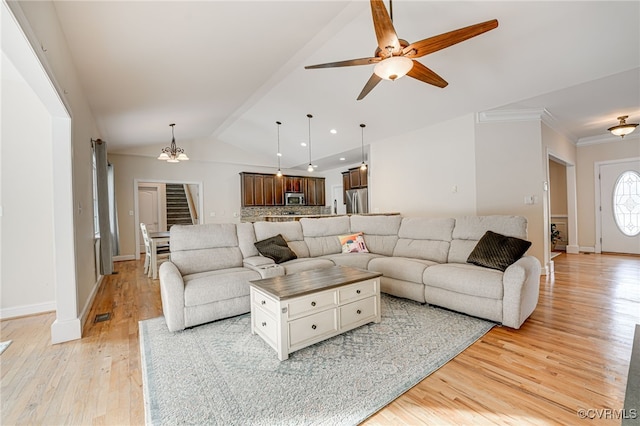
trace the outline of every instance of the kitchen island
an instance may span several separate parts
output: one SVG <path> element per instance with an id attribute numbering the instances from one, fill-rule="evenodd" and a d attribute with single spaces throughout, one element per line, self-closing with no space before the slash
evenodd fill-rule
<path id="1" fill-rule="evenodd" d="M 282 214 L 278 215 L 269 215 L 263 216 L 264 221 L 275 222 L 298 221 L 303 218 L 317 218 L 330 217 L 347 216 L 351 216 L 351 214 L 288 214 Z M 358 214 L 365 216 L 387 216 L 400 215 L 400 212 L 389 212 L 387 213 L 370 213 Z"/>

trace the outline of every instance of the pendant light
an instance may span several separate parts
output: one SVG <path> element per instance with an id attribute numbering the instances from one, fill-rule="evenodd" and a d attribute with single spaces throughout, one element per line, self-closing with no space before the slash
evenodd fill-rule
<path id="1" fill-rule="evenodd" d="M 309 172 L 313 172 L 314 170 L 311 160 L 311 118 L 313 118 L 312 114 L 307 114 L 308 120 L 308 129 L 309 133 L 308 144 L 309 160 L 309 164 L 307 170 Z"/>
<path id="2" fill-rule="evenodd" d="M 174 129 L 175 123 L 169 125 L 172 129 L 172 138 L 171 145 L 162 149 L 160 156 L 156 159 L 166 161 L 170 163 L 177 163 L 181 161 L 185 161 L 189 160 L 188 156 L 185 153 L 184 149 L 176 146 L 174 133 Z"/>
<path id="3" fill-rule="evenodd" d="M 619 124 L 608 129 L 611 133 L 617 136 L 621 136 L 623 139 L 627 134 L 632 133 L 639 124 L 630 123 L 626 123 L 626 119 L 628 118 L 628 114 L 624 116 L 621 116 L 617 118 L 619 120 Z"/>
<path id="4" fill-rule="evenodd" d="M 281 157 L 282 155 L 280 149 L 280 125 L 282 124 L 280 121 L 276 121 L 277 127 L 277 151 L 278 169 L 276 175 L 278 177 L 282 177 L 281 166 Z"/>
<path id="5" fill-rule="evenodd" d="M 364 152 L 364 128 L 367 126 L 364 124 L 360 124 L 361 130 L 361 149 L 362 159 L 362 163 L 359 169 L 363 171 L 367 170 L 367 164 L 365 163 Z"/>

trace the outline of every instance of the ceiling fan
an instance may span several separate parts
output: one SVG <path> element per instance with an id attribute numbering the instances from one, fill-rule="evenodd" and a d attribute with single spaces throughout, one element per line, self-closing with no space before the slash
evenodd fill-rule
<path id="1" fill-rule="evenodd" d="M 398 38 L 391 18 L 382 0 L 370 0 L 373 20 L 378 45 L 373 57 L 341 61 L 315 65 L 305 66 L 305 69 L 314 69 L 376 64 L 374 72 L 358 96 L 357 100 L 363 99 L 382 79 L 395 80 L 405 75 L 435 86 L 443 88 L 449 84 L 444 79 L 415 59 L 435 52 L 461 42 L 496 28 L 499 22 L 495 19 L 455 30 L 412 43 Z M 390 0 L 390 8 L 392 11 L 392 5 Z"/>

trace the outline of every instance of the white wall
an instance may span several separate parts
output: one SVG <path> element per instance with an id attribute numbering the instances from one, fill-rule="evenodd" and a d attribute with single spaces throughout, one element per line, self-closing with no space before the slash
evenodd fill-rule
<path id="1" fill-rule="evenodd" d="M 2 236 L 1 242 L 2 266 L 0 277 L 0 317 L 5 318 L 55 310 L 53 230 L 53 187 L 51 182 L 52 170 L 52 117 L 39 98 L 25 81 L 7 57 L 2 54 L 1 111 L 2 130 L 1 167 L 2 197 L 0 202 L 3 207 L 1 220 Z"/>
<path id="2" fill-rule="evenodd" d="M 44 209 L 53 230 L 53 249 L 55 289 L 56 309 L 56 321 L 51 325 L 52 341 L 56 343 L 81 337 L 82 326 L 97 288 L 94 254 L 94 232 L 93 228 L 91 139 L 100 137 L 96 130 L 95 123 L 77 77 L 66 41 L 56 14 L 53 2 L 11 2 L 9 6 L 24 34 L 12 38 L 15 45 L 25 42 L 25 36 L 30 46 L 21 48 L 16 52 L 12 48 L 12 60 L 28 56 L 32 59 L 22 61 L 18 68 L 52 114 L 52 124 L 49 129 L 52 145 L 51 168 L 40 184 L 52 185 L 53 201 L 52 213 Z M 5 45 L 5 31 L 7 27 L 4 17 L 12 14 L 3 11 L 3 49 L 14 46 Z M 32 170 L 28 161 L 23 164 L 26 170 Z"/>
<path id="3" fill-rule="evenodd" d="M 392 139 L 370 144 L 370 164 L 369 189 L 370 205 L 373 212 L 400 212 L 405 216 L 445 217 L 476 214 L 476 167 L 475 162 L 476 150 L 474 142 L 474 115 L 468 115 L 408 133 L 398 135 Z"/>
<path id="4" fill-rule="evenodd" d="M 481 215 L 504 214 L 525 216 L 528 221 L 528 238 L 533 244 L 528 253 L 537 257 L 543 265 L 545 260 L 544 247 L 545 232 L 544 231 L 543 198 L 546 194 L 543 190 L 546 167 L 543 163 L 543 153 L 541 129 L 541 121 L 534 121 L 483 123 L 478 124 L 476 128 L 476 160 L 477 214 Z M 524 200 L 525 196 L 534 197 L 534 204 L 525 204 Z"/>

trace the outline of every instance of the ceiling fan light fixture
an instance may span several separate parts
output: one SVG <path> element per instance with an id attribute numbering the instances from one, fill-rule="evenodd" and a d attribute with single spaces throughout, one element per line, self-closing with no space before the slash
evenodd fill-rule
<path id="1" fill-rule="evenodd" d="M 639 124 L 635 123 L 626 123 L 627 115 L 623 116 L 616 118 L 619 120 L 619 124 L 608 129 L 611 133 L 617 136 L 621 136 L 623 139 L 625 135 L 632 133 Z"/>
<path id="2" fill-rule="evenodd" d="M 404 56 L 392 56 L 379 62 L 378 62 L 374 68 L 374 73 L 382 79 L 394 81 L 406 75 L 413 67 L 414 63 L 412 59 Z"/>

